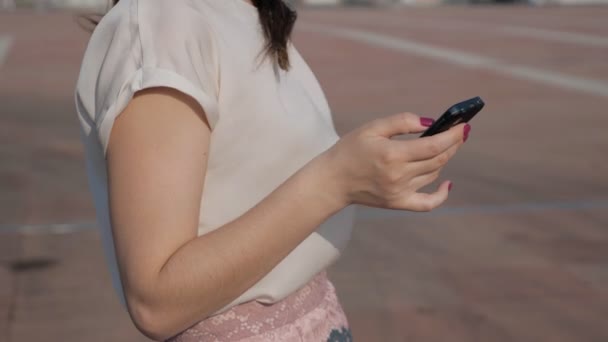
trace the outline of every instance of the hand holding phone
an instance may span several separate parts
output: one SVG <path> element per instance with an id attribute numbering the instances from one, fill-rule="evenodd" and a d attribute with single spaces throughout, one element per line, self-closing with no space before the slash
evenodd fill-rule
<path id="1" fill-rule="evenodd" d="M 485 105 L 484 101 L 479 97 L 475 97 L 456 104 L 451 107 L 424 132 L 420 137 L 430 136 L 447 130 L 457 124 L 470 121 Z"/>

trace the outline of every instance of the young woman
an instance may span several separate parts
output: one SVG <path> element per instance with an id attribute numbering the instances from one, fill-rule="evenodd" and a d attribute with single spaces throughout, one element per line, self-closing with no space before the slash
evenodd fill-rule
<path id="1" fill-rule="evenodd" d="M 404 141 L 390 138 L 397 134 L 422 132 L 433 120 L 402 113 L 373 120 L 340 138 L 336 134 L 327 101 L 316 78 L 289 39 L 297 14 L 280 0 L 120 0 L 96 25 L 83 58 L 75 95 L 89 180 L 115 289 L 137 328 L 146 336 L 161 341 L 351 341 L 349 325 L 325 270 L 338 258 L 350 238 L 354 204 L 413 211 L 429 211 L 445 201 L 452 183 L 445 181 L 431 194 L 417 191 L 436 180 L 443 167 L 465 141 L 470 127 L 462 124 L 435 136 Z"/>

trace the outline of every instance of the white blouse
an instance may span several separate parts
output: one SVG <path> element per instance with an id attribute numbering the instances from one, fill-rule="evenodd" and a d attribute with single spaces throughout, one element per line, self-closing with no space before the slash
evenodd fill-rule
<path id="1" fill-rule="evenodd" d="M 264 198 L 299 169 L 338 140 L 326 98 L 313 73 L 294 46 L 289 46 L 291 69 L 286 73 L 268 58 L 259 58 L 265 42 L 256 8 L 244 0 L 122 0 L 102 18 L 90 39 L 83 58 L 74 96 L 85 151 L 88 180 L 95 206 L 105 253 L 115 288 L 122 304 L 126 304 L 117 265 L 110 222 L 105 154 L 113 123 L 137 90 L 157 86 L 173 87 L 195 98 L 204 109 L 211 127 L 210 149 L 199 218 L 198 235 L 205 234 L 239 217 Z M 301 243 L 268 274 L 228 305 L 216 312 L 220 313 L 235 305 L 252 300 L 268 303 L 279 301 L 302 286 L 337 259 L 350 239 L 355 206 L 348 206 L 331 217 Z"/>

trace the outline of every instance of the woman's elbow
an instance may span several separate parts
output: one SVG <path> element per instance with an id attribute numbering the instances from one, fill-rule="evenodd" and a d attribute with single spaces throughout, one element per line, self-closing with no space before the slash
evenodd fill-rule
<path id="1" fill-rule="evenodd" d="M 168 324 L 170 320 L 166 316 L 166 312 L 163 313 L 161 309 L 152 306 L 144 302 L 136 300 L 128 300 L 128 309 L 131 320 L 137 329 L 145 336 L 155 341 L 165 341 L 176 334 L 171 328 Z"/>

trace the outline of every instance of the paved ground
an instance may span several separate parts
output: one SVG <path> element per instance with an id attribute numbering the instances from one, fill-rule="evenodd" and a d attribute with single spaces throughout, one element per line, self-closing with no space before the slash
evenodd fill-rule
<path id="1" fill-rule="evenodd" d="M 407 111 L 435 117 L 453 102 L 480 94 L 488 105 L 474 122 L 469 143 L 444 173 L 455 183 L 450 200 L 443 208 L 428 215 L 360 208 L 351 247 L 330 271 L 358 341 L 608 341 L 608 294 L 608 114 L 608 7 L 541 8 L 483 6 L 405 9 L 302 10 L 295 38 L 297 45 L 318 76 L 328 96 L 340 134 L 374 117 Z M 68 14 L 0 13 L 0 289 L 0 341 L 147 341 L 134 328 L 113 294 L 94 223 L 94 213 L 87 187 L 72 94 L 87 36 Z"/>

